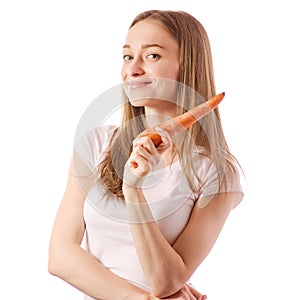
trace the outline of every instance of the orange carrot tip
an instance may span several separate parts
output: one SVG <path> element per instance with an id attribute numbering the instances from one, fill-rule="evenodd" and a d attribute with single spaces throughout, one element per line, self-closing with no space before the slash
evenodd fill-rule
<path id="1" fill-rule="evenodd" d="M 225 95 L 225 92 L 218 94 L 213 97 L 210 99 L 208 101 L 212 109 L 214 109 L 223 99 Z"/>

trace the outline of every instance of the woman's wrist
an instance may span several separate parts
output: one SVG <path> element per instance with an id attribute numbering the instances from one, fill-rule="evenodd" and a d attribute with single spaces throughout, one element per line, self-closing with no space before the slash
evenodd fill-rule
<path id="1" fill-rule="evenodd" d="M 139 203 L 143 202 L 144 196 L 141 188 L 137 186 L 128 185 L 127 183 L 123 183 L 123 187 L 122 188 L 126 203 Z"/>
<path id="2" fill-rule="evenodd" d="M 139 292 L 133 295 L 129 295 L 126 299 L 123 300 L 156 300 L 156 299 L 158 300 L 158 298 L 154 297 L 153 295 L 149 295 L 149 293 L 143 293 Z"/>

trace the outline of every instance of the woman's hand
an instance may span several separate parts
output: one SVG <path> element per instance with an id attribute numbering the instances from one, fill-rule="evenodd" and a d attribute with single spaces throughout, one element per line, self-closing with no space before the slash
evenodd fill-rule
<path id="1" fill-rule="evenodd" d="M 153 142 L 149 136 L 141 134 L 133 141 L 133 147 L 132 152 L 124 168 L 123 181 L 124 182 L 123 186 L 126 190 L 126 185 L 130 187 L 136 188 L 140 187 L 146 176 L 150 174 L 154 170 L 164 167 L 166 164 L 164 160 L 161 156 L 170 146 L 170 141 L 169 137 L 167 133 L 160 129 L 159 134 L 161 135 L 162 143 L 156 148 Z"/>
<path id="2" fill-rule="evenodd" d="M 180 291 L 175 294 L 163 299 L 178 300 L 203 300 L 207 299 L 207 296 L 200 293 L 198 291 L 188 284 L 186 284 Z M 162 300 L 159 298 L 157 298 L 151 295 L 150 298 L 152 300 Z"/>

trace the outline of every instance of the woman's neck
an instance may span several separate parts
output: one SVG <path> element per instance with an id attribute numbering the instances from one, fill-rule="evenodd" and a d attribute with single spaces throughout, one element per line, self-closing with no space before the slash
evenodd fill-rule
<path id="1" fill-rule="evenodd" d="M 153 107 L 145 107 L 145 112 L 148 128 L 151 128 L 176 116 L 176 107 L 173 103 L 173 105 L 162 105 L 158 108 L 157 106 Z"/>

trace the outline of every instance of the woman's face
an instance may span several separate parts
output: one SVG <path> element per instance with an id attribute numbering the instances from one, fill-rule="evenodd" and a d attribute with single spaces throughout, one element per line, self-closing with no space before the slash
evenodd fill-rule
<path id="1" fill-rule="evenodd" d="M 126 38 L 126 42 L 123 48 L 123 57 L 122 78 L 125 90 L 132 104 L 136 106 L 148 106 L 155 103 L 154 99 L 160 99 L 169 100 L 174 103 L 176 95 L 176 85 L 179 74 L 179 48 L 178 44 L 172 36 L 156 21 L 141 21 L 136 24 L 130 29 Z"/>

